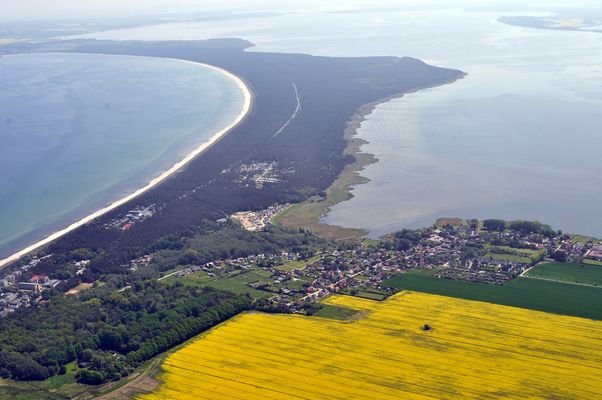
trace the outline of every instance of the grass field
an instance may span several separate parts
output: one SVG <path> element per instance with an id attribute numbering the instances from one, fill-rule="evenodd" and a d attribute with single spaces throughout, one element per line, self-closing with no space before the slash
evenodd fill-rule
<path id="1" fill-rule="evenodd" d="M 304 286 L 304 284 L 308 282 L 305 281 L 300 279 L 291 279 L 285 282 L 285 286 L 289 289 L 294 290 L 301 290 Z"/>
<path id="2" fill-rule="evenodd" d="M 600 261 L 595 260 L 591 259 L 585 259 L 582 261 L 586 264 L 597 266 L 602 266 L 602 262 Z"/>
<path id="3" fill-rule="evenodd" d="M 71 398 L 86 392 L 90 386 L 77 384 L 75 378 L 76 368 L 75 361 L 67 365 L 66 374 L 54 376 L 44 381 L 38 382 L 35 381 L 29 382 L 5 381 L 0 379 L 0 399 L 25 400 L 39 400 L 64 399 Z"/>
<path id="4" fill-rule="evenodd" d="M 388 295 L 387 293 L 381 292 L 374 290 L 365 290 L 361 289 L 353 292 L 353 295 L 350 290 L 345 290 L 341 293 L 351 295 L 358 297 L 373 300 L 381 300 L 385 299 Z"/>
<path id="5" fill-rule="evenodd" d="M 535 261 L 536 262 L 543 255 L 542 251 L 538 250 L 526 249 L 512 248 L 508 246 L 496 246 L 488 244 L 484 247 L 489 250 L 485 257 L 490 257 L 495 260 L 528 264 Z"/>
<path id="6" fill-rule="evenodd" d="M 579 263 L 544 263 L 536 266 L 528 271 L 525 275 L 532 278 L 548 279 L 570 283 L 577 283 L 594 285 L 598 285 L 602 286 L 602 267 L 595 265 L 589 265 L 584 263 L 582 267 Z"/>
<path id="7" fill-rule="evenodd" d="M 575 234 L 572 234 L 571 236 L 571 240 L 582 243 L 597 242 L 601 240 L 599 239 L 587 236 Z"/>
<path id="8" fill-rule="evenodd" d="M 306 268 L 308 264 L 310 264 L 320 259 L 322 257 L 319 255 L 311 258 L 307 260 L 294 261 L 282 264 L 282 265 L 275 266 L 276 269 L 283 271 L 288 271 L 286 272 L 292 271 L 296 269 L 298 269 L 302 270 Z"/>
<path id="9" fill-rule="evenodd" d="M 354 310 L 349 308 L 336 306 L 327 304 L 322 304 L 322 308 L 313 316 L 342 320 L 347 320 L 357 315 L 358 315 L 358 310 Z"/>
<path id="10" fill-rule="evenodd" d="M 180 278 L 173 276 L 165 279 L 164 282 L 169 283 L 181 282 L 186 285 L 202 286 L 206 286 L 227 291 L 238 294 L 249 294 L 255 297 L 266 298 L 273 296 L 271 293 L 249 287 L 248 284 L 259 281 L 265 281 L 271 276 L 268 272 L 258 271 L 249 271 L 229 277 L 210 277 L 204 272 L 199 272 Z"/>
<path id="11" fill-rule="evenodd" d="M 413 290 L 428 293 L 479 301 L 573 316 L 602 320 L 602 288 L 591 287 L 526 278 L 518 278 L 504 286 L 498 286 L 435 278 L 422 270 L 398 275 L 382 284 L 404 290 Z"/>
<path id="12" fill-rule="evenodd" d="M 365 311 L 357 319 L 345 321 L 295 315 L 244 313 L 209 331 L 187 346 L 169 356 L 163 365 L 162 384 L 156 392 L 139 397 L 144 400 L 167 399 L 183 400 L 192 399 L 308 399 L 369 399 L 373 400 L 424 399 L 594 399 L 602 392 L 602 322 L 420 293 L 405 292 L 379 302 L 348 296 L 332 296 L 325 301 L 328 305 Z M 422 330 L 427 323 L 432 329 Z"/>
<path id="13" fill-rule="evenodd" d="M 531 258 L 514 254 L 507 254 L 488 252 L 484 257 L 500 261 L 510 262 L 514 262 L 518 263 L 527 264 L 531 263 Z"/>

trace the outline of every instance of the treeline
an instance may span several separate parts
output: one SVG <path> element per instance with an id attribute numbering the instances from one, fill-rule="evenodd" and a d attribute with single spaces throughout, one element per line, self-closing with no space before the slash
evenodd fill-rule
<path id="1" fill-rule="evenodd" d="M 536 221 L 525 221 L 521 220 L 517 221 L 506 221 L 499 219 L 487 219 L 483 221 L 483 226 L 486 230 L 494 232 L 501 232 L 507 230 L 514 231 L 523 235 L 534 234 L 539 234 L 548 237 L 552 237 L 558 233 L 549 226 Z"/>
<path id="2" fill-rule="evenodd" d="M 180 284 L 168 285 L 151 280 L 136 282 L 127 290 L 106 292 L 99 288 L 90 290 L 79 300 L 55 292 L 47 294 L 46 305 L 35 309 L 25 309 L 10 317 L 0 320 L 0 377 L 18 380 L 42 380 L 57 374 L 64 373 L 66 364 L 77 360 L 80 367 L 78 378 L 82 383 L 97 384 L 126 376 L 141 363 L 238 313 L 251 307 L 252 300 L 246 296 L 240 296 L 207 288 L 186 287 Z"/>

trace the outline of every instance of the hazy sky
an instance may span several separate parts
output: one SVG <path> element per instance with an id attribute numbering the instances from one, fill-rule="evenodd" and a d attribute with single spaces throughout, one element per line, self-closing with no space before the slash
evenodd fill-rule
<path id="1" fill-rule="evenodd" d="M 547 7 L 577 7 L 597 4 L 600 0 L 546 1 L 502 0 L 349 0 L 213 0 L 0 0 L 0 20 L 43 19 L 60 19 L 127 16 L 152 14 L 197 12 L 207 10 L 289 10 L 309 8 L 339 8 L 388 6 L 403 7 L 427 6 L 437 5 L 447 7 L 461 6 L 476 7 L 492 7 L 504 9 L 518 6 L 524 9 L 528 8 L 528 3 L 537 8 L 538 4 Z"/>
<path id="2" fill-rule="evenodd" d="M 332 7 L 350 5 L 355 3 L 374 4 L 391 3 L 391 1 L 331 0 L 327 1 L 313 0 L 292 1 L 288 0 L 188 0 L 0 0 L 0 19 L 9 20 L 23 19 L 74 18 L 88 17 L 125 16 L 148 14 L 195 12 L 207 10 L 272 9 L 287 9 L 327 6 Z"/>

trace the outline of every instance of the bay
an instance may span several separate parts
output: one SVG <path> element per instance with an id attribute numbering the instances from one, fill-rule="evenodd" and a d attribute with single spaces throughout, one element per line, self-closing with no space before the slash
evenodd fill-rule
<path id="1" fill-rule="evenodd" d="M 5 256 L 135 191 L 166 170 L 235 119 L 243 107 L 243 96 L 235 82 L 218 71 L 202 66 L 176 60 L 121 56 L 70 54 L 27 54 L 0 57 L 0 230 L 0 256 Z"/>

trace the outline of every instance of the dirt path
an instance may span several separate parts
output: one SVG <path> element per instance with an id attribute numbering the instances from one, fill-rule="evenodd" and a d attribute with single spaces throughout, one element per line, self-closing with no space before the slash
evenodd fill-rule
<path id="1" fill-rule="evenodd" d="M 129 379 L 124 385 L 120 386 L 118 385 L 123 382 L 117 382 L 113 385 L 117 388 L 112 390 L 110 386 L 105 386 L 101 392 L 108 392 L 97 396 L 90 392 L 83 393 L 72 400 L 85 400 L 89 399 L 104 400 L 133 400 L 135 395 L 149 393 L 159 388 L 160 382 L 154 378 L 160 370 L 164 357 L 157 357 L 142 371 L 135 373 L 134 377 Z"/>

